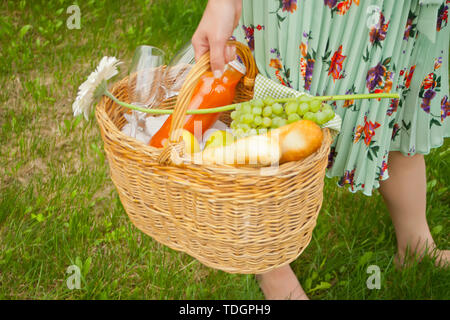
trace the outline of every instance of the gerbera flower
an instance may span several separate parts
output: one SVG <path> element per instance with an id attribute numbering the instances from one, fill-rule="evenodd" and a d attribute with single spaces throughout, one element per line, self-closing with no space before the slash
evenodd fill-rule
<path id="1" fill-rule="evenodd" d="M 77 96 L 72 106 L 74 116 L 78 116 L 80 114 L 84 114 L 84 116 L 87 120 L 91 111 L 93 101 L 96 97 L 101 96 L 106 89 L 106 81 L 118 74 L 117 66 L 122 63 L 114 57 L 103 57 L 100 62 L 95 71 L 92 72 L 84 83 L 80 85 Z"/>

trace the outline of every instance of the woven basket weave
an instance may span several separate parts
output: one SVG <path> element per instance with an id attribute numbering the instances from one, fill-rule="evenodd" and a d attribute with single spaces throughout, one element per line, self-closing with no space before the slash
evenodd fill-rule
<path id="1" fill-rule="evenodd" d="M 201 74 L 209 68 L 209 55 L 205 55 L 193 68 L 185 81 L 178 97 L 164 102 L 160 108 L 175 108 L 172 125 L 170 143 L 163 149 L 152 148 L 120 132 L 125 122 L 123 115 L 127 110 L 114 103 L 111 99 L 104 97 L 96 108 L 96 117 L 99 124 L 110 169 L 111 178 L 116 187 L 122 203 L 132 222 L 142 231 L 164 245 L 191 255 L 207 266 L 231 273 L 252 274 L 263 273 L 289 263 L 297 258 L 309 243 L 322 202 L 324 177 L 332 138 L 328 129 L 324 130 L 324 140 L 319 150 L 306 159 L 282 164 L 275 173 L 262 175 L 259 168 L 237 167 L 222 165 L 206 166 L 183 161 L 183 146 L 178 129 L 182 127 L 185 112 L 193 90 Z M 245 45 L 233 42 L 247 67 L 248 72 L 237 87 L 236 102 L 252 100 L 254 80 L 258 71 L 251 53 Z M 120 100 L 128 102 L 128 79 L 126 78 L 114 85 L 112 92 Z M 230 119 L 228 111 L 221 116 L 221 120 L 229 124 Z"/>

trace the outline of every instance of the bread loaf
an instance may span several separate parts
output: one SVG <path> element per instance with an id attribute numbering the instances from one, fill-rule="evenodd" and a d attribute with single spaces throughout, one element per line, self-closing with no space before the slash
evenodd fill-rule
<path id="1" fill-rule="evenodd" d="M 219 147 L 206 148 L 203 152 L 202 157 L 203 163 L 208 164 L 220 164 L 239 165 L 262 166 L 267 166 L 278 163 L 281 155 L 279 142 L 267 135 L 257 135 L 240 139 L 230 145 Z"/>
<path id="2" fill-rule="evenodd" d="M 247 137 L 238 140 L 228 146 L 207 148 L 203 151 L 202 156 L 203 163 L 208 164 L 250 165 L 253 166 L 267 166 L 286 162 L 299 160 L 308 156 L 314 152 L 321 146 L 323 135 L 321 128 L 315 123 L 309 120 L 301 120 L 270 131 L 266 134 Z"/>
<path id="3" fill-rule="evenodd" d="M 323 138 L 323 134 L 321 129 L 315 122 L 308 120 L 301 120 L 274 130 L 270 131 L 269 134 L 279 134 L 279 138 L 281 153 L 280 163 L 299 160 L 308 156 L 316 151 L 321 146 Z"/>

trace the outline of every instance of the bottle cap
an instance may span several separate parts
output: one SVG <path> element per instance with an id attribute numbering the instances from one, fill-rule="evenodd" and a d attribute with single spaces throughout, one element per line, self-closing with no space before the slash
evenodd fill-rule
<path id="1" fill-rule="evenodd" d="M 228 65 L 244 75 L 246 74 L 246 67 L 239 56 L 239 55 L 236 56 L 238 57 L 234 60 L 228 63 Z"/>

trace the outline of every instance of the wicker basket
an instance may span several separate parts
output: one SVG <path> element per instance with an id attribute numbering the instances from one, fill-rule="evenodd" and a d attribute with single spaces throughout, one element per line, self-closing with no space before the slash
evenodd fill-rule
<path id="1" fill-rule="evenodd" d="M 127 110 L 114 103 L 111 99 L 104 97 L 96 108 L 96 117 L 100 127 L 112 179 L 116 187 L 123 205 L 132 222 L 142 231 L 167 247 L 187 253 L 207 266 L 231 273 L 254 274 L 263 273 L 291 262 L 297 258 L 309 243 L 322 202 L 324 177 L 332 138 L 328 129 L 324 129 L 324 140 L 319 150 L 304 160 L 281 164 L 276 173 L 262 175 L 259 168 L 237 167 L 222 165 L 209 166 L 183 162 L 183 144 L 179 134 L 180 130 L 172 130 L 169 144 L 164 150 L 147 146 L 127 136 L 120 131 L 125 122 L 123 115 Z M 177 99 L 163 102 L 163 108 L 175 108 L 172 125 L 173 129 L 182 127 L 184 115 L 193 90 L 200 75 L 209 68 L 209 58 L 206 54 L 191 70 Z M 236 101 L 246 101 L 252 99 L 254 80 L 258 71 L 251 53 L 246 46 L 236 42 L 237 51 L 247 66 L 248 74 L 237 87 Z M 123 101 L 128 101 L 128 81 L 126 77 L 113 87 L 112 93 Z M 230 123 L 229 113 L 224 113 L 221 120 Z"/>

